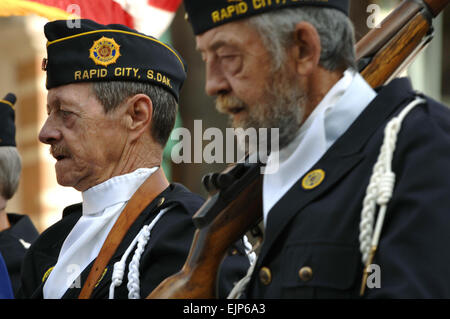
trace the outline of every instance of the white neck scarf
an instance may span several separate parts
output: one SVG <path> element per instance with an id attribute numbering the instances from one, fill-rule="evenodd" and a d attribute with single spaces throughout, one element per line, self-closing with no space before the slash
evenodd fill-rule
<path id="1" fill-rule="evenodd" d="M 350 126 L 370 102 L 376 97 L 376 93 L 359 74 L 351 70 L 346 70 L 344 75 L 331 89 L 303 124 L 294 140 L 276 154 L 270 154 L 267 164 L 269 171 L 271 171 L 270 165 L 278 165 L 274 160 L 278 158 L 280 164 L 275 174 L 265 174 L 263 181 L 263 209 L 264 225 L 266 226 L 268 214 L 272 208 L 283 196 L 325 153 L 329 148 Z"/>
<path id="2" fill-rule="evenodd" d="M 43 287 L 43 294 L 45 299 L 57 299 L 62 297 L 70 286 L 80 288 L 79 276 L 84 269 L 96 258 L 109 232 L 126 205 L 128 201 L 145 180 L 159 168 L 155 167 L 153 168 L 140 168 L 131 173 L 114 177 L 83 192 L 83 214 L 67 237 L 63 244 L 56 264 Z"/>

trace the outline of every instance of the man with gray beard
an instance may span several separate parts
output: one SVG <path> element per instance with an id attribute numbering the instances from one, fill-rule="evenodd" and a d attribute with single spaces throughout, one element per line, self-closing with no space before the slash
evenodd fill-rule
<path id="1" fill-rule="evenodd" d="M 230 115 L 234 127 L 278 128 L 280 151 L 270 154 L 267 168 L 280 164 L 276 173 L 263 175 L 263 213 L 264 239 L 258 258 L 231 296 L 249 298 L 416 298 L 450 298 L 450 253 L 446 246 L 450 239 L 450 196 L 450 178 L 446 168 L 450 166 L 450 113 L 446 107 L 414 91 L 406 78 L 393 80 L 386 86 L 373 89 L 356 70 L 353 27 L 348 17 L 349 0 L 271 1 L 184 0 L 187 15 L 196 36 L 196 43 L 206 66 L 206 94 L 217 97 L 217 110 Z M 279 158 L 279 163 L 273 163 L 273 158 Z"/>

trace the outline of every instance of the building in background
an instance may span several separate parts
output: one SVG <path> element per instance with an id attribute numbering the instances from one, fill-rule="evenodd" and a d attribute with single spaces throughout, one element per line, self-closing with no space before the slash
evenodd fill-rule
<path id="1" fill-rule="evenodd" d="M 80 201 L 80 195 L 72 189 L 61 187 L 57 184 L 53 166 L 54 160 L 49 152 L 49 148 L 38 141 L 38 133 L 46 117 L 46 102 L 45 73 L 41 69 L 42 58 L 46 56 L 46 41 L 43 35 L 43 26 L 48 20 L 37 16 L 29 16 L 25 17 L 14 17 L 0 18 L 0 73 L 0 94 L 14 92 L 18 98 L 16 106 L 17 146 L 22 158 L 22 175 L 17 194 L 8 204 L 7 211 L 21 213 L 29 215 L 38 229 L 42 231 L 61 217 L 61 208 L 68 204 Z"/>
<path id="2" fill-rule="evenodd" d="M 14 92 L 18 98 L 16 105 L 17 146 L 23 161 L 22 177 L 17 195 L 8 203 L 7 211 L 29 214 L 38 229 L 42 231 L 61 218 L 62 209 L 69 204 L 81 201 L 80 193 L 71 188 L 62 187 L 57 184 L 54 169 L 55 161 L 49 152 L 49 148 L 38 141 L 38 133 L 46 118 L 46 102 L 45 73 L 41 69 L 42 58 L 46 56 L 46 42 L 43 32 L 43 26 L 48 20 L 35 16 L 23 17 L 0 17 L 0 95 L 4 95 L 9 92 Z M 184 86 L 180 99 L 179 119 L 182 126 L 193 132 L 195 120 L 202 120 L 203 131 L 209 127 L 216 127 L 224 131 L 228 124 L 227 116 L 216 113 L 214 106 L 214 100 L 204 94 L 204 67 L 199 54 L 195 49 L 195 40 L 190 27 L 184 19 L 184 12 L 181 7 L 177 12 L 170 30 L 172 44 L 186 60 L 188 65 L 188 78 Z M 417 60 L 409 71 L 416 89 L 420 90 L 449 105 L 450 99 L 450 7 L 435 22 L 436 36 L 431 45 Z M 171 163 L 171 180 L 185 184 L 192 190 L 206 196 L 200 180 L 208 172 L 223 170 L 227 164 L 185 163 L 177 164 Z M 373 1 L 359 0 L 352 2 L 351 16 L 356 26 L 356 36 L 358 40 L 368 31 L 367 20 L 372 13 L 366 11 L 369 4 L 377 3 L 386 12 L 399 3 L 394 1 Z M 209 141 L 204 141 L 204 147 Z"/>

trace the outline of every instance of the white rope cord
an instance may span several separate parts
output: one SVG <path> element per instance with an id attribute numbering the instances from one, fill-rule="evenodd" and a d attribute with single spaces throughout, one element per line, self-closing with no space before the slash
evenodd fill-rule
<path id="1" fill-rule="evenodd" d="M 256 254 L 253 250 L 253 247 L 248 238 L 245 234 L 243 237 L 243 241 L 246 253 L 249 259 L 250 264 L 251 264 L 255 263 L 256 259 Z"/>
<path id="2" fill-rule="evenodd" d="M 120 260 L 114 264 L 113 272 L 112 277 L 112 281 L 110 285 L 109 294 L 109 299 L 114 299 L 114 293 L 115 287 L 121 286 L 126 266 L 125 263 L 131 251 L 134 247 L 137 241 L 141 234 L 142 229 L 136 237 L 135 237 L 130 245 Z"/>
<path id="3" fill-rule="evenodd" d="M 248 270 L 246 275 L 240 280 L 236 283 L 232 290 L 227 297 L 227 299 L 239 299 L 240 297 L 244 292 L 250 280 L 254 270 L 256 263 L 256 259 L 255 262 L 251 264 Z"/>
<path id="4" fill-rule="evenodd" d="M 253 249 L 252 245 L 248 240 L 247 236 L 243 235 L 243 241 L 246 253 L 249 259 L 250 265 L 248 270 L 245 276 L 235 284 L 233 288 L 229 294 L 228 293 L 227 299 L 239 299 L 245 290 L 250 280 L 254 270 L 256 264 L 257 256 Z"/>
<path id="5" fill-rule="evenodd" d="M 140 277 L 139 271 L 140 259 L 144 251 L 150 237 L 151 231 L 160 218 L 169 210 L 173 207 L 172 206 L 163 208 L 147 227 L 145 225 L 141 231 L 142 233 L 138 240 L 138 246 L 134 254 L 129 266 L 128 278 L 128 282 L 127 287 L 129 292 L 127 297 L 130 299 L 140 299 Z"/>
<path id="6" fill-rule="evenodd" d="M 137 242 L 138 246 L 129 265 L 128 282 L 127 287 L 129 292 L 128 295 L 129 299 L 140 299 L 140 293 L 139 268 L 140 259 L 149 240 L 153 227 L 164 214 L 174 206 L 170 206 L 161 210 L 149 225 L 145 225 L 139 232 L 133 240 L 122 257 L 121 260 L 115 263 L 112 276 L 112 280 L 109 292 L 109 299 L 114 299 L 114 289 L 122 284 L 126 265 L 126 261 L 129 255 L 136 245 Z"/>
<path id="7" fill-rule="evenodd" d="M 365 197 L 363 201 L 363 208 L 361 213 L 360 230 L 359 241 L 360 239 L 360 250 L 362 254 L 362 263 L 367 266 L 371 261 L 371 256 L 377 248 L 388 204 L 392 196 L 395 183 L 395 175 L 391 167 L 393 155 L 396 147 L 397 137 L 401 127 L 402 122 L 408 113 L 416 106 L 425 102 L 423 98 L 417 98 L 403 109 L 399 115 L 391 120 L 386 126 L 383 144 L 367 188 Z M 380 206 L 375 228 L 373 227 L 376 210 L 376 205 Z"/>
<path id="8" fill-rule="evenodd" d="M 137 247 L 134 253 L 132 260 L 129 265 L 128 280 L 127 286 L 128 290 L 128 299 L 140 299 L 140 289 L 139 268 L 140 260 L 141 256 L 150 237 L 150 233 L 149 226 L 145 225 L 142 229 L 137 243 Z"/>

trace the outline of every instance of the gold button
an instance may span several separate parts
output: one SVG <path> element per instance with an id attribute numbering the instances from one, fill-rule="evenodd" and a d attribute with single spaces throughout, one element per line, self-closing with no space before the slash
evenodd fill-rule
<path id="1" fill-rule="evenodd" d="M 313 272 L 311 267 L 307 266 L 303 267 L 299 270 L 299 276 L 302 281 L 306 282 L 311 280 L 313 276 Z"/>
<path id="2" fill-rule="evenodd" d="M 159 202 L 157 207 L 159 207 L 164 203 L 165 199 L 166 198 L 162 197 Z"/>
<path id="3" fill-rule="evenodd" d="M 262 267 L 260 270 L 259 275 L 260 280 L 262 284 L 267 285 L 269 285 L 271 281 L 271 273 L 270 269 L 266 267 Z"/>

